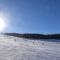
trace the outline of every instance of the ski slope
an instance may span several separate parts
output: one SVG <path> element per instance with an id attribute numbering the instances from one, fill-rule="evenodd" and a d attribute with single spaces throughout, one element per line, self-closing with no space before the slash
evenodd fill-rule
<path id="1" fill-rule="evenodd" d="M 31 40 L 20 38 L 9 36 L 4 35 L 0 35 L 0 60 L 60 60 L 60 42 L 55 42 L 49 41 L 51 42 L 48 41 L 46 41 L 42 40 L 44 41 L 40 40 Z"/>

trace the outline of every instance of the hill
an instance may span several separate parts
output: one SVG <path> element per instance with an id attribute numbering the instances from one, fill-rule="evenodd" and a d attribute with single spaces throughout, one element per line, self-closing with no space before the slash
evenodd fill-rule
<path id="1" fill-rule="evenodd" d="M 60 34 L 46 34 L 48 35 L 40 34 L 25 34 L 13 33 L 4 33 L 4 35 L 8 35 L 18 37 L 22 38 L 35 39 L 60 39 Z"/>

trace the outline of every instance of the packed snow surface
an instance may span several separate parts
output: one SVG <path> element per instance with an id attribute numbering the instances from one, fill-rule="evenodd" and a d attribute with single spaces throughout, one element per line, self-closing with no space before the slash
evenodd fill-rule
<path id="1" fill-rule="evenodd" d="M 60 60 L 60 42 L 54 42 L 50 41 L 46 40 L 48 41 L 42 40 L 32 40 L 20 38 L 9 36 L 4 35 L 0 35 L 0 60 Z"/>

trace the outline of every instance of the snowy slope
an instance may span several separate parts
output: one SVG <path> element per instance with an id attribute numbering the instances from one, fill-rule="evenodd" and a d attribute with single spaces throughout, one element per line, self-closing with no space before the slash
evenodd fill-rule
<path id="1" fill-rule="evenodd" d="M 21 38 L 20 38 L 9 36 L 0 35 L 0 60 L 60 60 L 60 43 L 59 42 L 55 42 L 41 41 L 43 40 L 39 41 L 35 40 L 35 41 L 33 40 L 29 40 Z"/>

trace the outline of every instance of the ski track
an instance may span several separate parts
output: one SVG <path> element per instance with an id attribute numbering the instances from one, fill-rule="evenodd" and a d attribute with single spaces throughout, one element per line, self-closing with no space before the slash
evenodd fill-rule
<path id="1" fill-rule="evenodd" d="M 56 42 L 40 41 L 36 41 L 38 40 L 33 41 L 35 40 L 31 40 L 20 38 L 9 36 L 1 35 L 0 38 L 0 60 L 60 60 L 60 43 Z"/>

